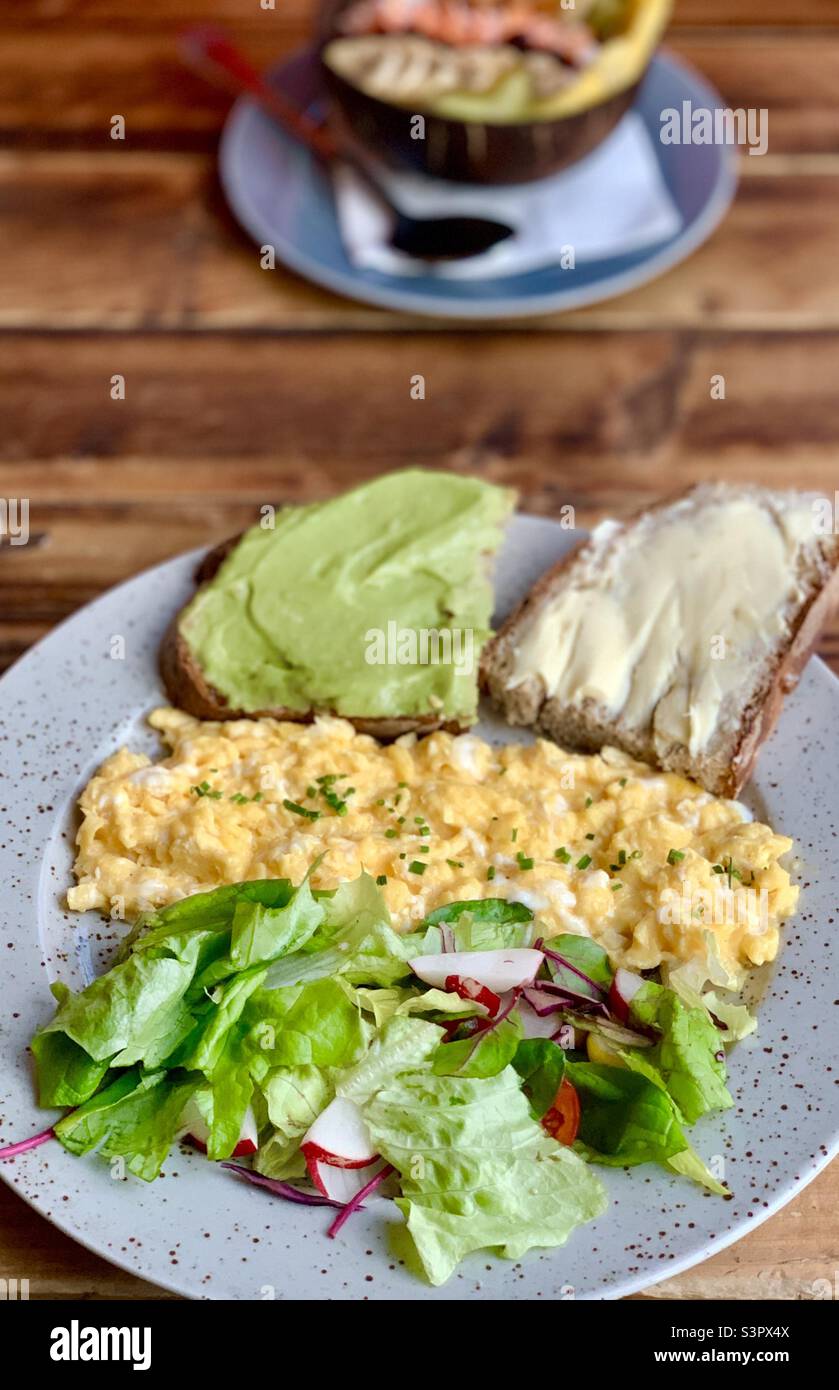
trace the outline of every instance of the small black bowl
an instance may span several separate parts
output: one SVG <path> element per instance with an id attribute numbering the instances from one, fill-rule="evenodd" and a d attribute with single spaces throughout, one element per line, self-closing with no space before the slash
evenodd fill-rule
<path id="1" fill-rule="evenodd" d="M 322 57 L 330 41 L 341 36 L 339 17 L 349 0 L 324 0 L 319 23 L 319 51 L 324 83 L 331 100 L 331 114 L 339 129 L 356 147 L 395 168 L 468 184 L 515 184 L 533 181 L 558 172 L 588 155 L 610 134 L 633 103 L 653 55 L 650 51 L 645 64 L 623 87 L 597 103 L 559 118 L 514 123 L 468 122 L 434 115 L 422 110 L 412 111 L 369 95 L 333 71 Z M 425 138 L 416 138 L 416 115 L 423 115 Z"/>

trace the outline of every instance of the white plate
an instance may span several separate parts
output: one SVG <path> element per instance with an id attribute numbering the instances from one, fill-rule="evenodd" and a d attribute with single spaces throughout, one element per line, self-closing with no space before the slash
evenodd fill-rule
<path id="1" fill-rule="evenodd" d="M 691 1134 L 703 1156 L 723 1155 L 734 1200 L 722 1201 L 649 1165 L 628 1172 L 599 1169 L 613 1199 L 606 1215 L 575 1233 L 563 1249 L 532 1254 L 516 1264 L 482 1255 L 468 1259 L 447 1285 L 434 1291 L 409 1272 L 389 1246 L 398 1218 L 390 1203 L 376 1198 L 334 1241 L 326 1238 L 324 1212 L 291 1206 L 240 1183 L 196 1154 L 175 1150 L 156 1183 L 111 1180 L 108 1164 L 93 1156 L 75 1159 L 54 1141 L 0 1166 L 1 1174 L 27 1201 L 69 1235 L 129 1271 L 184 1295 L 215 1298 L 454 1299 L 480 1295 L 499 1300 L 615 1297 L 636 1291 L 712 1255 L 766 1219 L 811 1180 L 839 1148 L 839 1070 L 831 1071 L 839 1040 L 835 930 L 839 794 L 835 774 L 839 684 L 818 661 L 812 663 L 761 758 L 747 801 L 760 816 L 795 838 L 802 862 L 801 914 L 787 927 L 780 961 L 768 980 L 757 1041 L 734 1049 L 730 1067 L 735 1109 L 697 1125 Z M 27 1045 L 34 1029 L 52 1016 L 48 981 L 58 977 L 78 987 L 101 965 L 120 932 L 91 913 L 81 918 L 65 913 L 61 900 L 70 880 L 75 801 L 83 785 L 102 759 L 123 743 L 154 750 L 143 716 L 164 699 L 156 670 L 157 646 L 171 616 L 191 592 L 195 555 L 178 558 L 127 582 L 81 611 L 32 650 L 0 681 L 0 805 L 5 822 L 0 854 L 4 917 L 0 941 L 4 970 L 0 1060 L 0 1146 L 44 1129 L 52 1117 L 36 1107 Z M 518 517 L 512 523 L 498 566 L 499 616 L 577 536 L 549 521 Z M 125 659 L 111 659 L 111 639 L 125 638 Z M 501 732 L 494 720 L 481 730 L 494 738 Z"/>

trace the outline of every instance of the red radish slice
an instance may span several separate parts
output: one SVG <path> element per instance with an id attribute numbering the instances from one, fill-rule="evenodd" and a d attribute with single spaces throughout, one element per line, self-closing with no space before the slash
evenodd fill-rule
<path id="1" fill-rule="evenodd" d="M 336 1097 L 317 1118 L 302 1140 L 301 1149 L 314 1180 L 313 1165 L 320 1163 L 344 1169 L 361 1169 L 372 1163 L 377 1156 L 360 1108 L 350 1099 Z"/>
<path id="2" fill-rule="evenodd" d="M 334 1202 L 345 1204 L 353 1200 L 386 1165 L 384 1159 L 378 1157 L 374 1162 L 361 1167 L 347 1168 L 335 1166 L 316 1159 L 309 1166 L 309 1172 L 314 1185 L 323 1196 Z"/>
<path id="3" fill-rule="evenodd" d="M 627 1024 L 630 1019 L 630 1006 L 634 997 L 646 982 L 641 976 L 620 967 L 616 972 L 608 996 L 610 1008 L 620 1022 Z"/>
<path id="4" fill-rule="evenodd" d="M 541 1038 L 553 1038 L 557 1031 L 558 1025 L 556 1014 L 559 1010 L 554 1010 L 542 1016 L 534 1009 L 530 1005 L 525 999 L 521 999 L 518 1004 L 518 1011 L 523 1027 L 523 1034 L 525 1039 Z"/>
<path id="5" fill-rule="evenodd" d="M 481 1007 L 485 1014 L 494 1018 L 502 1004 L 499 996 L 476 980 L 456 975 L 451 975 L 446 978 L 445 989 L 447 993 L 455 993 L 464 1000 L 475 1003 Z"/>
<path id="6" fill-rule="evenodd" d="M 184 1131 L 183 1138 L 202 1152 L 206 1153 L 209 1141 L 209 1128 L 194 1098 L 191 1097 L 184 1109 L 183 1116 Z M 250 1105 L 246 1111 L 241 1125 L 239 1138 L 232 1152 L 231 1157 L 242 1157 L 256 1153 L 258 1146 L 258 1132 L 255 1118 Z"/>
<path id="7" fill-rule="evenodd" d="M 450 952 L 419 957 L 409 962 L 410 968 L 419 978 L 432 987 L 444 988 L 446 980 L 454 975 L 476 981 L 497 995 L 531 984 L 544 960 L 544 953 L 528 948 L 471 952 Z"/>

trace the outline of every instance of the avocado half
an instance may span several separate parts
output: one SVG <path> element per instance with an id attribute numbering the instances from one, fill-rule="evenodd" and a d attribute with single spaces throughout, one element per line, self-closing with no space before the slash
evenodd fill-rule
<path id="1" fill-rule="evenodd" d="M 370 94 L 335 70 L 329 60 L 329 47 L 340 34 L 339 18 L 347 0 L 327 0 L 321 16 L 320 56 L 324 82 L 332 102 L 332 114 L 339 128 L 364 151 L 393 167 L 442 179 L 472 184 L 514 184 L 532 181 L 560 171 L 588 155 L 607 137 L 632 105 L 672 8 L 672 0 L 622 0 L 626 18 L 620 32 L 603 43 L 597 57 L 559 95 L 529 105 L 524 119 L 501 93 L 497 102 L 492 91 L 479 99 L 452 94 L 436 106 L 413 100 L 409 107 Z M 417 116 L 424 118 L 423 138 L 417 138 Z"/>

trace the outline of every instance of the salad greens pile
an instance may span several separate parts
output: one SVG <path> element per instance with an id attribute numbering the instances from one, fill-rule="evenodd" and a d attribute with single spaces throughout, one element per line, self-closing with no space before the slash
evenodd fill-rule
<path id="1" fill-rule="evenodd" d="M 354 1102 L 380 1159 L 429 1281 L 442 1284 L 465 1254 L 485 1247 L 515 1259 L 531 1248 L 561 1245 L 575 1227 L 605 1212 L 608 1196 L 592 1164 L 620 1166 L 657 1162 L 727 1195 L 690 1145 L 684 1129 L 708 1112 L 730 1106 L 720 1025 L 694 991 L 687 998 L 652 981 L 642 982 L 620 1022 L 609 1003 L 614 973 L 604 952 L 591 939 L 565 935 L 551 941 L 534 983 L 508 993 L 494 1017 L 470 989 L 428 987 L 408 963 L 444 952 L 509 951 L 538 945 L 538 925 L 525 905 L 492 898 L 441 907 L 411 934 L 397 934 L 375 881 L 364 874 L 329 893 L 281 880 L 246 882 L 190 897 L 137 921 L 112 968 L 77 994 L 54 984 L 57 1012 L 33 1040 L 42 1106 L 69 1108 L 54 1133 L 72 1153 L 120 1157 L 131 1174 L 153 1180 L 185 1127 L 185 1106 L 202 1116 L 209 1159 L 227 1159 L 235 1152 L 247 1114 L 254 1116 L 258 1142 L 251 1169 L 281 1191 L 306 1193 L 307 1158 L 300 1143 L 335 1097 Z M 598 1036 L 607 1062 L 591 1060 L 591 1036 Z"/>

